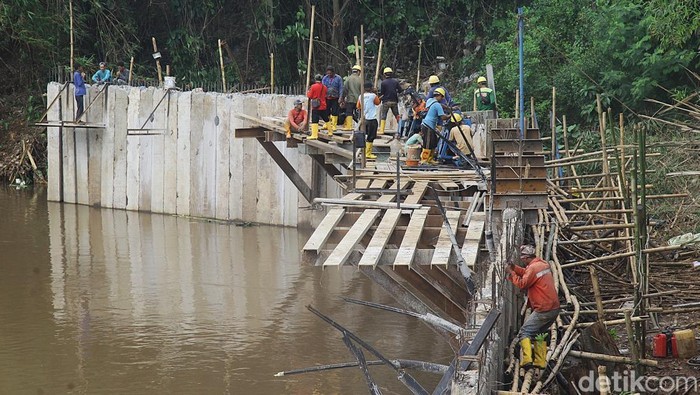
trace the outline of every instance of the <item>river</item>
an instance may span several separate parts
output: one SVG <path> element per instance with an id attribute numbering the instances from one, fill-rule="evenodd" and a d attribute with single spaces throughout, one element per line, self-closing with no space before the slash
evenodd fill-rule
<path id="1" fill-rule="evenodd" d="M 274 378 L 276 372 L 322 364 L 353 361 L 338 332 L 305 309 L 309 303 L 363 338 L 390 358 L 416 359 L 448 364 L 454 355 L 447 343 L 416 319 L 349 304 L 339 298 L 343 296 L 397 305 L 388 294 L 352 268 L 325 269 L 300 265 L 300 249 L 309 234 L 295 229 L 262 226 L 244 227 L 179 217 L 47 202 L 44 190 L 0 187 L 0 394 L 361 394 L 369 392 L 359 369 L 354 368 Z M 409 393 L 389 367 L 370 367 L 373 376 L 385 394 Z M 434 375 L 415 373 L 416 378 L 430 391 L 440 378 Z"/>

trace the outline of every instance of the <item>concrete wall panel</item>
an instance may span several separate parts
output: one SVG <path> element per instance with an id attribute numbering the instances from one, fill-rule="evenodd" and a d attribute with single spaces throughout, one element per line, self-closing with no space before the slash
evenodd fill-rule
<path id="1" fill-rule="evenodd" d="M 192 94 L 189 92 L 184 92 L 179 95 L 177 102 L 177 172 L 176 181 L 177 185 L 176 212 L 179 215 L 190 215 L 191 167 L 191 144 L 190 139 Z"/>
<path id="2" fill-rule="evenodd" d="M 88 160 L 89 156 L 88 141 L 88 129 L 84 128 L 74 128 L 75 134 L 74 140 L 75 148 L 75 178 L 76 200 L 77 203 L 85 205 L 89 204 L 88 187 L 89 178 L 88 169 Z M 86 110 L 95 96 L 97 87 L 93 86 L 87 89 L 87 93 L 84 98 L 84 104 Z M 80 119 L 89 120 L 89 115 L 92 109 L 88 109 L 87 114 Z"/>
<path id="3" fill-rule="evenodd" d="M 164 177 L 165 175 L 164 150 L 166 135 L 162 129 L 166 129 L 167 123 L 168 99 L 168 95 L 167 91 L 161 90 L 155 90 L 153 97 L 152 111 L 156 111 L 153 116 L 153 121 L 150 127 L 154 129 L 150 132 L 155 134 L 149 137 L 153 145 L 152 164 L 151 174 L 152 178 L 151 191 L 151 212 L 162 213 L 164 205 Z"/>
<path id="4" fill-rule="evenodd" d="M 180 93 L 172 91 L 166 100 L 167 120 L 167 127 L 164 138 L 164 168 L 163 191 L 164 200 L 163 203 L 163 213 L 176 213 L 177 209 L 177 173 L 179 165 L 177 162 L 178 140 L 178 98 Z"/>
<path id="5" fill-rule="evenodd" d="M 48 169 L 51 169 L 56 174 L 48 174 L 47 197 L 48 201 L 61 201 L 61 184 L 60 169 L 61 163 L 60 148 L 61 128 L 57 127 L 47 127 L 47 153 Z M 62 104 L 62 98 L 57 98 L 62 87 L 58 84 L 52 84 L 47 85 L 47 105 L 51 103 L 56 98 L 55 102 L 51 108 L 47 108 L 47 120 L 51 122 L 58 122 Z"/>
<path id="6" fill-rule="evenodd" d="M 88 157 L 88 176 L 87 183 L 88 201 L 91 206 L 102 206 L 101 201 L 101 192 L 102 184 L 101 180 L 102 166 L 102 151 L 103 141 L 106 129 L 104 128 L 91 128 L 86 130 Z M 88 124 L 105 124 L 105 115 L 109 102 L 108 98 L 109 90 L 106 86 L 93 86 L 91 89 L 94 103 L 86 115 Z"/>
<path id="7" fill-rule="evenodd" d="M 229 219 L 229 200 L 228 196 L 230 179 L 230 122 L 231 100 L 224 95 L 218 95 L 216 104 L 218 120 L 216 127 L 217 140 L 215 145 L 216 153 L 216 171 L 215 194 L 216 207 L 215 210 L 215 218 L 225 219 Z"/>
<path id="8" fill-rule="evenodd" d="M 139 174 L 140 172 L 140 158 L 139 154 L 141 141 L 141 138 L 137 136 L 129 136 L 126 140 L 126 163 L 127 167 L 126 188 L 126 208 L 129 210 L 139 210 L 140 180 Z M 140 102 L 142 90 L 138 88 L 130 90 L 128 96 L 128 107 L 127 124 L 129 129 L 133 129 L 140 128 L 142 124 L 139 117 L 141 102 Z"/>
<path id="9" fill-rule="evenodd" d="M 64 183 L 63 187 L 64 197 L 64 201 L 70 203 L 77 203 L 76 184 L 76 147 L 75 142 L 76 128 L 64 127 L 63 134 L 63 158 L 62 162 L 63 166 Z M 74 119 L 75 111 L 74 86 L 71 85 L 66 91 L 66 110 L 63 114 L 71 120 Z"/>
<path id="10" fill-rule="evenodd" d="M 154 144 L 152 136 L 134 136 L 130 139 L 139 139 L 139 178 L 140 188 L 138 200 L 139 211 L 151 211 L 152 207 L 152 178 L 153 156 L 153 146 Z M 153 127 L 154 122 L 154 118 L 151 113 L 155 104 L 153 100 L 155 91 L 154 87 L 142 90 L 139 109 L 139 127 L 148 128 Z"/>
<path id="11" fill-rule="evenodd" d="M 106 144 L 103 150 L 103 155 L 111 151 L 113 163 L 112 199 L 113 207 L 122 209 L 126 208 L 127 186 L 127 132 L 129 105 L 128 90 L 123 88 L 116 89 L 113 87 L 112 92 L 114 97 L 110 97 L 112 104 L 113 111 L 108 115 L 109 123 L 113 124 L 113 147 L 110 147 Z M 108 194 L 109 190 L 103 193 Z"/>

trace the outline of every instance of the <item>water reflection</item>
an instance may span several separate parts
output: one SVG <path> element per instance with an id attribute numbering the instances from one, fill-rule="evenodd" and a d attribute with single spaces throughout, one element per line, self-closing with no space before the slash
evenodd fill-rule
<path id="1" fill-rule="evenodd" d="M 305 310 L 310 303 L 348 327 L 393 358 L 413 358 L 448 363 L 452 351 L 428 329 L 413 319 L 347 305 L 337 298 L 341 295 L 384 303 L 393 303 L 380 288 L 352 270 L 328 270 L 299 266 L 299 250 L 307 236 L 292 229 L 265 227 L 245 228 L 184 218 L 60 204 L 0 190 L 0 212 L 9 220 L 0 222 L 2 241 L 16 246 L 1 258 L 5 272 L 0 279 L 0 334 L 4 346 L 0 350 L 0 393 L 210 393 L 253 394 L 366 393 L 366 388 L 359 371 L 353 369 L 284 378 L 272 377 L 275 372 L 287 369 L 352 360 L 338 333 Z M 386 393 L 406 393 L 390 370 L 380 367 L 371 369 Z M 437 381 L 436 377 L 418 375 L 428 388 Z"/>

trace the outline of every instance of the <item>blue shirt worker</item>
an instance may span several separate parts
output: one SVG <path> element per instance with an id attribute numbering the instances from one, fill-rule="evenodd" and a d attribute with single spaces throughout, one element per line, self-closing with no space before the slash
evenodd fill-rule
<path id="1" fill-rule="evenodd" d="M 409 147 L 415 145 L 419 145 L 423 146 L 423 140 L 424 132 L 422 129 L 417 133 L 415 133 L 409 137 L 405 144 L 405 150 L 408 151 Z"/>
<path id="2" fill-rule="evenodd" d="M 342 97 L 343 91 L 343 81 L 341 77 L 334 72 L 334 67 L 329 65 L 326 70 L 326 74 L 322 80 L 322 84 L 326 86 L 327 92 L 326 100 L 328 111 L 330 115 L 330 121 L 326 124 L 329 137 L 332 136 L 337 127 L 339 111 L 339 98 Z"/>
<path id="3" fill-rule="evenodd" d="M 433 156 L 438 140 L 436 128 L 438 123 L 443 120 L 447 120 L 451 115 L 445 113 L 441 102 L 444 98 L 445 92 L 444 88 L 439 87 L 435 89 L 434 96 L 428 99 L 426 103 L 426 110 L 427 112 L 422 122 L 421 127 L 426 141 L 423 149 L 421 153 L 421 164 L 434 164 Z"/>
<path id="4" fill-rule="evenodd" d="M 83 66 L 79 64 L 76 64 L 74 73 L 73 74 L 73 81 L 75 88 L 74 93 L 76 101 L 76 111 L 75 120 L 78 121 L 83 113 L 84 109 L 84 97 L 86 93 L 86 89 L 84 79 L 84 73 Z"/>
<path id="5" fill-rule="evenodd" d="M 102 84 L 111 82 L 111 72 L 110 70 L 106 68 L 106 63 L 104 62 L 100 62 L 99 66 L 99 70 L 92 76 L 93 83 L 94 82 L 98 84 Z"/>
<path id="6" fill-rule="evenodd" d="M 364 112 L 365 131 L 366 135 L 365 156 L 368 159 L 377 159 L 376 155 L 372 154 L 373 142 L 377 135 L 378 124 L 377 119 L 377 112 L 380 101 L 379 97 L 374 92 L 374 88 L 372 82 L 366 82 L 364 85 L 364 92 L 361 94 L 356 107 Z"/>
<path id="7" fill-rule="evenodd" d="M 434 97 L 434 93 L 437 88 L 442 88 L 444 92 L 443 98 L 440 103 L 451 107 L 455 105 L 448 91 L 445 87 L 440 84 L 440 78 L 436 75 L 430 75 L 429 80 L 430 88 L 428 92 L 427 98 L 431 98 Z"/>

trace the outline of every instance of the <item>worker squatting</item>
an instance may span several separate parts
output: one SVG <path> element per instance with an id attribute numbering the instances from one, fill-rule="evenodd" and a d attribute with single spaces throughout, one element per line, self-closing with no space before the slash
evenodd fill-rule
<path id="1" fill-rule="evenodd" d="M 421 164 L 436 164 L 436 150 L 440 134 L 454 143 L 461 153 L 468 156 L 472 154 L 474 128 L 469 117 L 463 117 L 460 109 L 438 77 L 434 74 L 428 79 L 429 86 L 425 94 L 418 92 L 409 85 L 395 78 L 393 70 L 387 66 L 383 71 L 383 78 L 378 89 L 370 82 L 363 82 L 361 76 L 361 66 L 354 65 L 348 77 L 343 80 L 335 71 L 334 66 L 327 66 L 325 75 L 317 74 L 307 93 L 311 112 L 310 135 L 307 139 L 318 139 L 319 129 L 325 129 L 330 137 L 341 126 L 343 130 L 352 130 L 355 121 L 366 136 L 365 155 L 366 159 L 377 159 L 373 152 L 373 143 L 377 135 L 384 134 L 387 119 L 390 112 L 400 126 L 396 137 L 405 139 L 406 148 L 421 146 Z M 474 111 L 496 111 L 495 93 L 488 87 L 486 77 L 479 77 L 477 81 L 478 86 L 473 95 Z M 294 107 L 288 114 L 286 125 L 287 137 L 294 133 L 304 133 L 307 129 L 308 115 L 301 100 L 297 100 Z M 451 155 L 446 158 L 459 166 L 463 165 L 459 155 Z M 321 119 L 324 123 L 320 128 Z"/>

